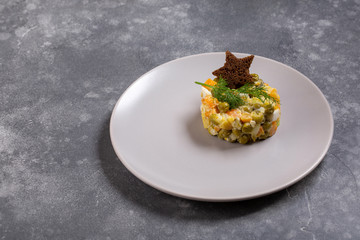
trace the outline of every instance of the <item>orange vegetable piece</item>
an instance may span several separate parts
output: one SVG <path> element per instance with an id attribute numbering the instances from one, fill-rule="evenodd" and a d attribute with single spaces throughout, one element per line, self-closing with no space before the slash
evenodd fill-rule
<path id="1" fill-rule="evenodd" d="M 242 113 L 240 118 L 242 122 L 250 122 L 252 119 L 250 113 L 245 112 L 243 113 Z"/>
<path id="2" fill-rule="evenodd" d="M 212 97 L 212 96 L 209 95 L 204 98 L 201 99 L 201 100 L 205 107 L 205 116 L 208 117 L 212 114 L 215 113 L 219 112 L 218 111 L 216 107 L 218 105 L 218 101 L 217 99 Z"/>
<path id="3" fill-rule="evenodd" d="M 218 83 L 216 82 L 209 78 L 209 80 L 208 78 L 205 82 L 205 84 L 212 86 L 216 85 Z M 204 86 L 206 87 L 204 88 L 208 88 L 206 89 L 211 90 L 211 88 L 209 87 Z"/>
<path id="4" fill-rule="evenodd" d="M 210 108 L 214 108 L 217 105 L 216 100 L 216 99 L 209 95 L 207 96 L 201 100 L 203 104 L 204 104 L 210 107 Z"/>
<path id="5" fill-rule="evenodd" d="M 237 109 L 233 109 L 231 110 L 226 113 L 230 116 L 234 117 L 234 118 L 242 116 L 241 115 L 241 114 L 239 110 Z"/>
<path id="6" fill-rule="evenodd" d="M 265 133 L 263 128 L 261 125 L 260 128 L 256 136 L 257 137 L 258 137 L 264 134 Z"/>
<path id="7" fill-rule="evenodd" d="M 269 135 L 272 136 L 274 135 L 277 129 L 277 124 L 275 120 L 273 123 L 272 121 L 272 125 L 269 131 Z"/>
<path id="8" fill-rule="evenodd" d="M 278 94 L 276 89 L 274 87 L 270 92 L 270 94 L 269 95 L 279 101 L 280 99 L 279 95 Z"/>

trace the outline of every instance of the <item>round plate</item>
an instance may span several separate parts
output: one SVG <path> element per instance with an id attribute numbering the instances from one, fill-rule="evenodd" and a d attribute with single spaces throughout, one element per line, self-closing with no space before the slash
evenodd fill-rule
<path id="1" fill-rule="evenodd" d="M 114 108 L 110 122 L 110 135 L 115 152 L 127 169 L 144 182 L 157 189 L 176 196 L 203 201 L 231 201 L 248 199 L 265 195 L 283 189 L 305 177 L 319 164 L 329 148 L 333 133 L 333 120 L 329 104 L 321 92 L 311 80 L 292 68 L 276 61 L 256 55 L 250 69 L 250 73 L 256 73 L 269 85 L 276 88 L 281 98 L 281 122 L 276 134 L 269 139 L 249 145 L 243 145 L 224 141 L 212 136 L 203 128 L 200 112 L 200 97 L 201 87 L 193 82 L 198 81 L 203 82 L 210 78 L 214 78 L 212 71 L 223 66 L 225 59 L 225 53 L 206 53 L 181 58 L 159 66 L 140 77 L 122 95 Z M 233 53 L 238 57 L 244 57 L 250 54 Z"/>

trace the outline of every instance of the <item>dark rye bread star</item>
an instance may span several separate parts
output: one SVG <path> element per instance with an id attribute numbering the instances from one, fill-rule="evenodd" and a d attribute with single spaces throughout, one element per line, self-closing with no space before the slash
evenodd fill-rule
<path id="1" fill-rule="evenodd" d="M 227 81 L 228 85 L 228 87 L 232 89 L 236 89 L 239 88 L 247 83 L 251 83 L 254 81 L 252 77 L 249 72 L 249 69 L 254 57 L 254 55 L 248 56 L 244 58 L 238 58 L 231 53 L 230 51 L 226 51 L 226 61 L 224 65 L 224 66 L 219 69 L 214 71 L 212 74 L 218 77 L 220 77 L 220 76 Z"/>

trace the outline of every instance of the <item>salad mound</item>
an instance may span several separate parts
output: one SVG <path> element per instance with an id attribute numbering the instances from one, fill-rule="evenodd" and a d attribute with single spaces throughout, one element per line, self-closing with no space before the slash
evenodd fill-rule
<path id="1" fill-rule="evenodd" d="M 252 55 L 248 57 L 238 59 L 228 51 L 226 53 L 226 61 L 225 66 L 212 73 L 217 77 L 213 79 L 208 79 L 205 83 L 195 82 L 202 86 L 201 97 L 201 114 L 203 125 L 211 135 L 216 136 L 229 142 L 238 142 L 244 144 L 254 142 L 268 138 L 274 135 L 280 123 L 280 98 L 276 89 L 271 87 L 267 84 L 256 74 L 250 74 L 249 69 L 254 56 Z"/>

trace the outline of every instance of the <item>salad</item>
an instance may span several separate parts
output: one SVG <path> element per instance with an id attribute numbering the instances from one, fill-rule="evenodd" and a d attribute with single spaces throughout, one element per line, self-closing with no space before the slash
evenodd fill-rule
<path id="1" fill-rule="evenodd" d="M 227 50 L 226 55 L 226 61 L 223 67 L 213 72 L 216 77 L 213 79 L 208 79 L 204 83 L 194 82 L 202 86 L 201 93 L 201 115 L 204 128 L 212 135 L 229 142 L 238 142 L 244 144 L 251 143 L 271 137 L 275 134 L 280 123 L 281 110 L 280 109 L 280 98 L 275 88 L 273 88 L 266 83 L 255 73 L 250 74 L 249 69 L 254 58 L 254 55 L 248 56 L 244 58 L 238 58 Z"/>

